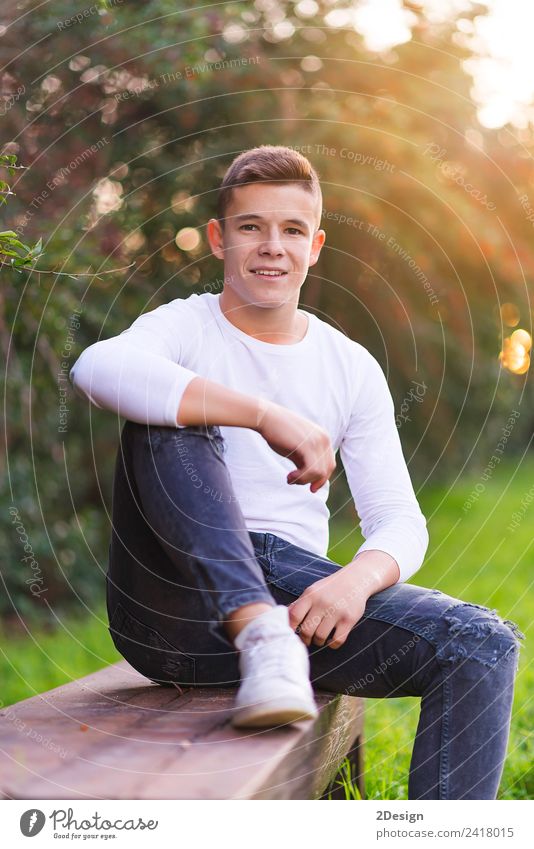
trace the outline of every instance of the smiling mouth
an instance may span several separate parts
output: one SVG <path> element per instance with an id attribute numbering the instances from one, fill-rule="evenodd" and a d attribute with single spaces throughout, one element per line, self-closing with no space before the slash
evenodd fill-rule
<path id="1" fill-rule="evenodd" d="M 251 269 L 251 273 L 258 277 L 261 277 L 265 279 L 277 279 L 287 275 L 287 271 L 277 270 L 261 270 Z"/>

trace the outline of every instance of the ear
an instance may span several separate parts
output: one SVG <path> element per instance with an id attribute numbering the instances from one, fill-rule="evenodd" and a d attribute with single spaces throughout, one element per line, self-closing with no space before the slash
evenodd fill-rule
<path id="1" fill-rule="evenodd" d="M 218 258 L 222 260 L 224 259 L 223 232 L 219 220 L 215 218 L 211 218 L 208 222 L 206 230 L 208 240 L 212 253 Z"/>
<path id="2" fill-rule="evenodd" d="M 324 230 L 321 229 L 316 232 L 313 238 L 311 249 L 310 251 L 309 266 L 311 266 L 317 263 L 321 250 L 326 238 L 326 234 Z"/>

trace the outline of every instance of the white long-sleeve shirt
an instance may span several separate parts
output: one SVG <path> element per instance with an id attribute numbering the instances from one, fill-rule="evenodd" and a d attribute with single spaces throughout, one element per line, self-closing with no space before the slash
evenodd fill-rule
<path id="1" fill-rule="evenodd" d="M 365 541 L 356 551 L 379 549 L 391 555 L 398 563 L 401 581 L 405 581 L 421 567 L 428 544 L 427 524 L 415 496 L 396 427 L 392 397 L 379 362 L 364 347 L 309 312 L 307 333 L 298 343 L 281 345 L 263 342 L 238 329 L 225 316 L 219 305 L 219 295 L 207 293 L 174 300 L 142 315 L 122 334 L 93 344 L 84 351 L 71 369 L 70 378 L 75 389 L 97 406 L 139 423 L 177 427 L 176 418 L 183 392 L 193 377 L 201 376 L 241 392 L 271 400 L 318 423 L 328 432 L 335 453 L 339 450 Z M 328 481 L 314 494 L 308 485 L 288 485 L 286 478 L 295 463 L 273 451 L 260 434 L 248 428 L 220 426 L 227 447 L 224 457 L 248 531 L 270 532 L 323 557 L 328 549 Z"/>

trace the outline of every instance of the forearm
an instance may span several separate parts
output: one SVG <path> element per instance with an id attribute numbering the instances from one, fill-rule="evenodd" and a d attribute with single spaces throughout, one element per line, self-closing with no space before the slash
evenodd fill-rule
<path id="1" fill-rule="evenodd" d="M 177 414 L 177 424 L 184 426 L 201 424 L 210 425 L 235 426 L 245 428 L 258 429 L 267 404 L 263 399 L 238 392 L 218 383 L 198 376 L 190 382 L 183 393 Z"/>
<path id="2" fill-rule="evenodd" d="M 74 388 L 99 408 L 114 412 L 135 422 L 167 426 L 205 424 L 236 426 L 258 429 L 264 414 L 272 403 L 263 399 L 241 393 L 204 378 L 162 356 L 144 348 L 131 345 L 124 335 L 94 344 L 83 352 L 71 370 L 70 376 Z"/>

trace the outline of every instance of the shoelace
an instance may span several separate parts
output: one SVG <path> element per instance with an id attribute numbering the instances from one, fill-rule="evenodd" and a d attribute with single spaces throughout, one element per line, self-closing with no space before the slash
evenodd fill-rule
<path id="1" fill-rule="evenodd" d="M 290 668 L 293 662 L 291 654 L 295 652 L 296 646 L 291 645 L 286 636 L 274 635 L 270 639 L 264 635 L 250 635 L 245 650 L 248 659 L 254 656 L 259 656 L 261 663 L 260 674 L 274 674 L 292 680 L 289 674 Z"/>

